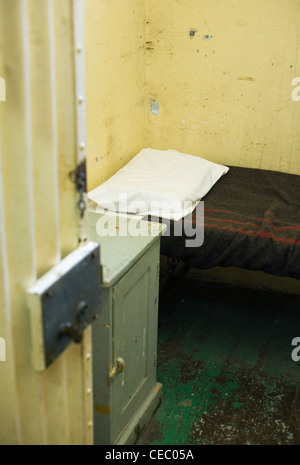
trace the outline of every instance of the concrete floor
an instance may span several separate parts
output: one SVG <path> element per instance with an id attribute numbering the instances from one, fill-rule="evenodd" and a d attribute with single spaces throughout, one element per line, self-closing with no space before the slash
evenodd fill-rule
<path id="1" fill-rule="evenodd" d="M 161 404 L 147 427 L 142 432 L 136 444 L 153 445 L 194 445 L 251 444 L 255 445 L 272 444 L 300 444 L 300 363 L 292 360 L 291 355 L 292 349 L 291 342 L 294 337 L 300 336 L 300 296 L 279 294 L 183 279 L 171 282 L 165 300 L 161 301 L 159 313 L 157 380 L 164 386 Z"/>

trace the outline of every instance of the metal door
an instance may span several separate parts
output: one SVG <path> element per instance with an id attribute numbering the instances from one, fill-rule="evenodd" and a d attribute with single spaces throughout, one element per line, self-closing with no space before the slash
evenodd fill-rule
<path id="1" fill-rule="evenodd" d="M 2 93 L 0 107 L 0 337 L 5 341 L 6 353 L 5 361 L 0 361 L 0 444 L 91 444 L 93 440 L 92 408 L 91 345 L 90 329 L 85 329 L 82 344 L 72 344 L 44 371 L 35 371 L 30 356 L 32 340 L 30 333 L 30 316 L 26 301 L 27 290 L 42 276 L 85 242 L 85 134 L 84 69 L 82 21 L 82 0 L 0 0 L 0 72 Z"/>

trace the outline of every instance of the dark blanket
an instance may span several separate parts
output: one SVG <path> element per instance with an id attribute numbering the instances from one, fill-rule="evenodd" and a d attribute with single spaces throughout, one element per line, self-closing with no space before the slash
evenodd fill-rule
<path id="1" fill-rule="evenodd" d="M 236 167 L 230 167 L 229 172 L 220 179 L 203 199 L 204 203 L 204 243 L 199 247 L 186 247 L 186 236 L 177 237 L 172 234 L 174 224 L 171 223 L 171 232 L 163 236 L 161 242 L 161 254 L 180 259 L 195 268 L 206 269 L 216 266 L 229 266 L 240 267 L 252 270 L 260 270 L 279 276 L 287 276 L 300 279 L 300 176 L 271 171 Z M 180 221 L 190 222 L 196 227 L 196 216 L 195 211 Z"/>

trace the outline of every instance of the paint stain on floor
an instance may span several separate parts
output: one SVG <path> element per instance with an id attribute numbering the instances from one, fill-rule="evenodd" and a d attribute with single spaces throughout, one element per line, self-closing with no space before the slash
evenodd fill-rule
<path id="1" fill-rule="evenodd" d="M 204 283 L 196 280 L 183 280 L 180 285 L 174 281 L 170 297 L 161 303 L 159 313 L 157 381 L 163 384 L 162 402 L 147 426 L 142 432 L 136 444 L 161 445 L 204 445 L 251 444 L 255 445 L 274 444 L 300 444 L 300 364 L 291 359 L 291 340 L 300 335 L 300 296 L 279 294 L 238 288 L 226 285 Z"/>

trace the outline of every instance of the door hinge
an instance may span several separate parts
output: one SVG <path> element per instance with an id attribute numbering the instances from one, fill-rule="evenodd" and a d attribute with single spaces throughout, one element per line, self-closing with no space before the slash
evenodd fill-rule
<path id="1" fill-rule="evenodd" d="M 86 161 L 84 160 L 79 164 L 78 164 L 75 170 L 69 173 L 69 178 L 70 176 L 71 181 L 75 183 L 76 189 L 80 196 L 80 198 L 77 204 L 78 208 L 80 212 L 80 217 L 83 218 L 86 207 L 86 202 L 85 195 L 87 187 L 86 186 Z"/>

